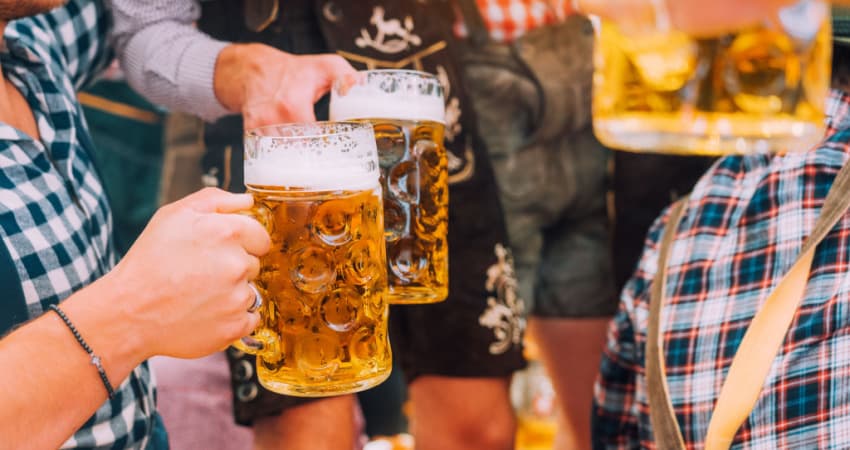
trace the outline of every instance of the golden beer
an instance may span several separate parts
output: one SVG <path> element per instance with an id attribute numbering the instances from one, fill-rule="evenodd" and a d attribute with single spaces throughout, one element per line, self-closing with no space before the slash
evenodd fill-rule
<path id="1" fill-rule="evenodd" d="M 270 140 L 250 135 L 246 137 L 245 185 L 256 201 L 252 213 L 268 229 L 272 242 L 271 250 L 260 261 L 260 275 L 253 281 L 265 301 L 259 311 L 262 318 L 251 339 L 262 348 L 257 352 L 257 374 L 262 385 L 271 391 L 298 396 L 327 396 L 360 391 L 380 383 L 389 375 L 392 363 L 387 329 L 388 307 L 385 299 L 387 283 L 381 187 L 379 183 L 373 133 L 366 124 L 347 124 L 351 128 L 368 131 L 347 139 L 332 135 L 311 137 L 309 142 L 291 144 L 301 139 Z M 364 139 L 368 139 L 365 154 L 357 156 Z M 328 123 L 314 126 L 324 128 L 343 125 Z"/>
<path id="2" fill-rule="evenodd" d="M 611 147 L 636 151 L 700 155 L 778 151 L 805 151 L 822 138 L 824 126 L 824 107 L 830 79 L 831 49 L 831 33 L 827 7 L 822 1 L 806 0 L 785 10 L 775 18 L 766 18 L 764 25 L 727 35 L 711 37 L 694 37 L 678 31 L 624 34 L 617 25 L 603 21 L 599 29 L 595 60 L 593 115 L 595 131 L 600 141 Z"/>
<path id="3" fill-rule="evenodd" d="M 515 442 L 515 450 L 552 450 L 554 447 L 558 426 L 555 417 L 539 417 L 535 415 L 526 413 L 520 413 L 517 417 L 517 426 Z"/>
<path id="4" fill-rule="evenodd" d="M 445 300 L 448 294 L 448 180 L 447 157 L 444 141 L 444 103 L 441 87 L 435 77 L 418 71 L 366 71 L 361 84 L 348 89 L 344 94 L 337 86 L 332 93 L 331 116 L 334 120 L 352 120 L 371 123 L 375 132 L 384 197 L 384 220 L 388 268 L 389 302 L 403 304 L 432 303 Z"/>

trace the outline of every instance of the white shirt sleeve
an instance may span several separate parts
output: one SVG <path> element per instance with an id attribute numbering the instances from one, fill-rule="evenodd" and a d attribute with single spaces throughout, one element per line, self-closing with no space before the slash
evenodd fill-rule
<path id="1" fill-rule="evenodd" d="M 114 17 L 113 43 L 129 84 L 151 101 L 169 108 L 197 115 L 207 121 L 212 121 L 230 113 L 216 98 L 213 85 L 215 63 L 221 50 L 230 43 L 213 39 L 195 28 L 194 23 L 200 16 L 201 9 L 198 0 L 109 0 Z"/>

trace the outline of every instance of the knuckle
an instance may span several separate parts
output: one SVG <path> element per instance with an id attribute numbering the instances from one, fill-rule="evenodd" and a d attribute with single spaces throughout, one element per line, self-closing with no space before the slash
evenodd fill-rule
<path id="1" fill-rule="evenodd" d="M 256 313 L 241 312 L 239 316 L 230 321 L 226 329 L 225 333 L 229 341 L 235 341 L 251 334 L 254 330 L 259 322 L 259 315 Z"/>
<path id="2" fill-rule="evenodd" d="M 151 219 L 151 222 L 158 222 L 164 220 L 169 217 L 177 215 L 181 213 L 187 209 L 182 203 L 177 202 L 175 203 L 170 203 L 162 206 L 156 211 Z"/>
<path id="3" fill-rule="evenodd" d="M 243 319 L 239 318 L 240 319 L 235 319 L 230 322 L 225 330 L 225 335 L 228 341 L 235 341 L 250 334 L 250 329 L 248 332 L 244 332 Z"/>
<path id="4" fill-rule="evenodd" d="M 246 313 L 243 317 L 242 325 L 239 331 L 240 337 L 249 335 L 255 330 L 258 325 L 260 321 L 260 317 L 259 313 L 256 312 L 252 313 Z"/>
<path id="5" fill-rule="evenodd" d="M 253 275 L 252 264 L 246 263 L 241 266 L 240 272 L 236 280 L 251 280 Z M 250 295 L 253 295 L 253 292 L 250 291 Z M 246 294 L 246 298 L 247 296 L 248 294 Z"/>
<path id="6" fill-rule="evenodd" d="M 236 258 L 227 258 L 224 263 L 224 276 L 227 281 L 234 283 L 244 280 L 248 271 L 248 267 Z M 233 295 L 235 300 L 247 298 L 248 293 L 246 292 L 247 288 L 240 289 L 236 289 Z"/>
<path id="7" fill-rule="evenodd" d="M 212 216 L 204 214 L 199 214 L 194 219 L 192 223 L 193 234 L 210 245 L 212 245 L 214 250 L 221 240 L 222 232 L 220 223 Z"/>
<path id="8" fill-rule="evenodd" d="M 207 199 L 212 198 L 220 194 L 221 190 L 215 187 L 208 186 L 201 189 L 196 195 L 203 199 Z"/>
<path id="9" fill-rule="evenodd" d="M 250 257 L 249 262 L 247 266 L 247 278 L 252 279 L 256 278 L 259 274 L 260 270 L 260 262 L 259 258 L 255 257 Z"/>
<path id="10" fill-rule="evenodd" d="M 226 242 L 231 241 L 239 235 L 239 228 L 232 223 L 224 216 L 207 216 L 210 221 L 214 222 L 214 226 L 216 230 L 216 235 L 221 241 Z"/>
<path id="11" fill-rule="evenodd" d="M 268 253 L 271 249 L 272 243 L 271 238 L 268 232 L 261 225 L 257 224 L 254 232 L 256 236 L 256 241 L 258 246 L 257 250 L 259 253 L 259 255 L 264 255 Z"/>

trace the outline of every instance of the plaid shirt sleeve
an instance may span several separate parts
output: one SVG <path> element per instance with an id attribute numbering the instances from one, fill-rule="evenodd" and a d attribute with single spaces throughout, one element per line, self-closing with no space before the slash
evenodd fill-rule
<path id="1" fill-rule="evenodd" d="M 646 321 L 646 317 L 636 317 L 636 304 L 648 304 L 650 285 L 654 276 L 659 242 L 669 216 L 666 211 L 650 229 L 642 258 L 636 272 L 624 289 L 619 308 L 609 327 L 606 347 L 603 352 L 599 375 L 595 389 L 592 423 L 593 449 L 632 449 L 641 447 L 640 425 L 647 413 L 639 406 L 646 403 L 645 394 L 638 386 L 643 386 L 637 380 L 644 377 L 644 350 L 645 336 L 638 333 L 636 329 L 645 329 L 645 324 L 636 322 L 640 320 Z"/>
<path id="2" fill-rule="evenodd" d="M 46 22 L 45 29 L 51 31 L 53 36 L 49 37 L 54 43 L 51 47 L 61 52 L 61 58 L 54 58 L 60 61 L 73 83 L 75 89 L 79 90 L 92 81 L 106 68 L 113 58 L 113 52 L 108 43 L 107 36 L 111 26 L 111 17 L 101 0 L 69 0 L 65 7 L 56 9 L 41 16 Z"/>

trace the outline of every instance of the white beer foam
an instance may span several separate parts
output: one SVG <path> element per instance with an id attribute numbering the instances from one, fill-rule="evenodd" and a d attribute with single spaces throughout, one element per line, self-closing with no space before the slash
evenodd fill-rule
<path id="1" fill-rule="evenodd" d="M 363 169 L 355 168 L 319 168 L 294 165 L 285 158 L 276 158 L 280 155 L 268 155 L 267 157 L 246 161 L 244 171 L 246 185 L 254 186 L 279 187 L 293 188 L 308 191 L 349 190 L 366 190 L 375 188 L 379 185 L 377 173 Z"/>
<path id="2" fill-rule="evenodd" d="M 445 124 L 445 106 L 441 97 L 430 95 L 425 95 L 412 92 L 408 93 L 398 92 L 390 94 L 375 86 L 365 85 L 357 85 L 350 88 L 346 95 L 333 95 L 330 104 L 330 119 L 336 121 L 359 119 L 374 119 L 427 120 Z"/>
<path id="3" fill-rule="evenodd" d="M 360 124 L 348 124 L 318 123 L 291 126 L 269 127 L 247 134 L 245 143 L 244 180 L 246 185 L 293 188 L 309 191 L 340 190 L 360 190 L 371 189 L 379 184 L 379 173 L 376 143 L 371 127 Z M 330 128 L 336 133 L 329 133 Z"/>

